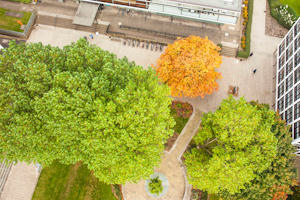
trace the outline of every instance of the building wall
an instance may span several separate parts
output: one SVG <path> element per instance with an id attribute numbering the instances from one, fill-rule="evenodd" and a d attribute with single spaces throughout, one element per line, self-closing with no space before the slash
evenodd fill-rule
<path id="1" fill-rule="evenodd" d="M 84 2 L 100 3 L 98 4 L 111 5 L 131 9 L 141 10 L 142 11 L 155 13 L 162 14 L 179 17 L 187 18 L 216 23 L 225 24 L 236 24 L 240 15 L 241 9 L 235 10 L 226 9 L 224 8 L 212 7 L 190 3 L 180 3 L 170 0 L 137 0 L 139 1 L 131 0 L 80 0 Z M 238 0 L 236 1 L 242 1 Z"/>
<path id="2" fill-rule="evenodd" d="M 293 139 L 300 138 L 300 17 L 298 20 L 290 30 L 279 45 L 277 49 L 277 58 L 276 91 L 276 109 L 279 113 L 282 119 L 286 120 L 287 124 L 291 126 L 291 130 Z"/>

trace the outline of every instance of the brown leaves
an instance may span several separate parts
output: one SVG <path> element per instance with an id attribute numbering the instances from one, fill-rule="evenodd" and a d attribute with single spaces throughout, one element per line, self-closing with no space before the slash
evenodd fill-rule
<path id="1" fill-rule="evenodd" d="M 172 44 L 169 45 L 165 51 L 160 57 L 157 62 L 157 66 L 153 66 L 159 77 L 164 83 L 168 84 L 171 89 L 172 96 L 184 96 L 193 97 L 200 96 L 203 98 L 205 95 L 210 94 L 219 88 L 216 80 L 221 78 L 221 74 L 215 71 L 215 68 L 218 68 L 222 62 L 219 53 L 220 48 L 211 41 L 206 38 L 201 38 L 197 36 L 189 36 L 189 37 L 177 40 Z"/>

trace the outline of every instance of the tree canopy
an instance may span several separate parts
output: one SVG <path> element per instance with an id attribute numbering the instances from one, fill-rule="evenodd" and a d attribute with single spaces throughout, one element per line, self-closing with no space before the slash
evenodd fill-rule
<path id="1" fill-rule="evenodd" d="M 275 119 L 271 129 L 278 141 L 276 155 L 271 164 L 267 169 L 260 173 L 257 173 L 255 178 L 249 183 L 246 186 L 242 191 L 234 196 L 235 198 L 243 200 L 271 199 L 276 200 L 283 200 L 287 198 L 287 195 L 292 193 L 290 187 L 293 181 L 296 177 L 294 162 L 295 155 L 293 153 L 297 150 L 291 145 L 292 139 L 290 135 L 289 127 L 286 125 L 285 121 L 281 120 L 279 114 L 270 115 L 269 105 L 259 104 L 256 102 L 251 102 L 252 105 L 257 107 L 263 114 L 264 118 L 273 117 Z M 232 195 L 231 199 L 234 197 Z"/>
<path id="2" fill-rule="evenodd" d="M 15 161 L 39 162 L 43 165 L 50 165 L 55 159 L 64 164 L 70 164 L 81 161 L 88 166 L 99 180 L 108 183 L 122 183 L 148 177 L 153 171 L 154 166 L 159 164 L 166 140 L 172 133 L 174 122 L 170 115 L 169 105 L 171 105 L 170 92 L 167 86 L 160 84 L 153 69 L 145 70 L 124 58 L 119 60 L 114 55 L 95 46 L 90 46 L 86 40 L 82 39 L 77 42 L 63 48 L 44 46 L 40 43 L 36 44 L 22 44 L 10 43 L 9 48 L 4 50 L 0 58 L 0 156 Z"/>
<path id="3" fill-rule="evenodd" d="M 211 94 L 213 91 L 218 89 L 218 84 L 216 80 L 221 78 L 221 74 L 214 70 L 219 67 L 222 61 L 219 52 L 220 48 L 211 41 L 206 38 L 201 38 L 197 36 L 189 36 L 189 37 L 176 40 L 173 44 L 168 45 L 165 51 L 158 60 L 156 66 L 154 66 L 159 77 L 164 83 L 168 84 L 171 89 L 172 96 L 183 96 L 194 97 L 199 96 L 203 97 L 208 94 Z"/>
<path id="4" fill-rule="evenodd" d="M 208 113 L 203 115 L 201 126 L 198 133 L 193 139 L 190 150 L 184 155 L 185 159 L 185 164 L 187 168 L 188 180 L 194 187 L 208 192 L 212 194 L 228 193 L 232 195 L 240 192 L 249 183 L 265 170 L 270 166 L 276 155 L 277 147 L 277 140 L 272 131 L 272 126 L 274 123 L 274 112 L 269 110 L 263 112 L 255 106 L 249 104 L 243 98 L 236 100 L 231 96 L 227 99 L 223 100 L 219 108 L 213 113 Z"/>

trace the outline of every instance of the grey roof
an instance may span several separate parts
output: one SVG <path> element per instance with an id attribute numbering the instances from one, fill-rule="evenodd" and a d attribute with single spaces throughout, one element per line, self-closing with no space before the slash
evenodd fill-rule
<path id="1" fill-rule="evenodd" d="M 99 4 L 92 3 L 86 2 L 81 2 L 78 7 L 76 14 L 73 20 L 73 24 L 75 24 L 87 26 L 92 26 L 93 23 L 97 12 L 98 10 Z"/>
<path id="2" fill-rule="evenodd" d="M 241 10 L 242 0 L 165 0 L 168 1 L 177 2 L 191 4 L 195 5 L 204 6 L 212 8 L 218 8 L 222 9 L 235 11 L 240 12 Z"/>

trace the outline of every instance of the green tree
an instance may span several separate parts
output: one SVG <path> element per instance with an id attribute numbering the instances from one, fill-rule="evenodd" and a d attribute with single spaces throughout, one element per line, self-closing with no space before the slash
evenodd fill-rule
<path id="1" fill-rule="evenodd" d="M 257 173 L 260 173 L 267 169 L 276 155 L 277 140 L 271 130 L 274 122 L 274 113 L 270 110 L 266 115 L 262 111 L 246 102 L 243 98 L 235 100 L 232 96 L 222 102 L 220 107 L 213 113 L 204 114 L 199 132 L 193 139 L 190 151 L 185 154 L 185 164 L 187 168 L 188 180 L 194 187 L 208 192 L 212 194 L 220 194 L 225 193 L 234 194 L 240 192 L 240 190 L 245 189 L 245 185 L 255 178 Z"/>
<path id="2" fill-rule="evenodd" d="M 292 182 L 296 177 L 294 162 L 295 155 L 293 153 L 297 150 L 291 145 L 292 139 L 290 135 L 289 127 L 286 125 L 285 121 L 281 120 L 279 115 L 270 115 L 275 117 L 274 123 L 271 130 L 277 139 L 278 140 L 277 147 L 276 157 L 268 168 L 262 172 L 257 174 L 256 178 L 246 185 L 245 189 L 242 190 L 241 193 L 234 195 L 237 199 L 253 200 L 262 199 L 272 199 L 277 200 L 276 196 L 285 196 L 292 193 L 290 187 L 292 184 Z M 257 107 L 262 113 L 264 118 L 270 117 L 269 110 L 269 106 L 255 102 L 251 102 L 252 105 Z"/>
<path id="3" fill-rule="evenodd" d="M 0 57 L 0 154 L 2 158 L 31 162 L 38 162 L 44 165 L 50 165 L 55 159 L 64 164 L 71 164 L 81 161 L 94 171 L 94 175 L 105 183 L 122 183 L 146 178 L 153 173 L 153 167 L 159 164 L 166 140 L 172 133 L 174 122 L 170 115 L 169 105 L 171 105 L 170 92 L 166 85 L 160 84 L 152 69 L 145 70 L 124 58 L 119 60 L 114 55 L 95 46 L 91 46 L 82 38 L 77 42 L 61 49 L 40 44 L 26 44 L 16 45 L 13 41 Z"/>

